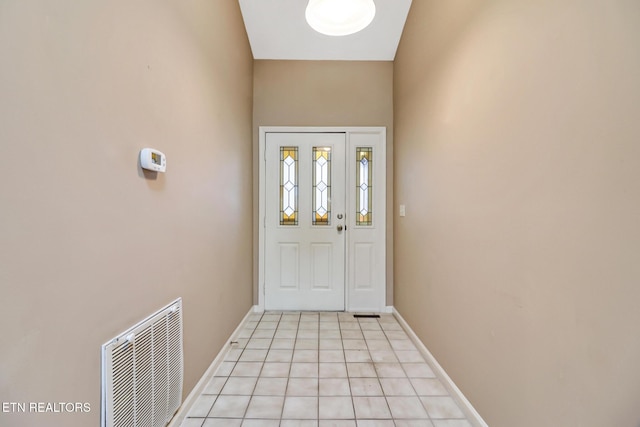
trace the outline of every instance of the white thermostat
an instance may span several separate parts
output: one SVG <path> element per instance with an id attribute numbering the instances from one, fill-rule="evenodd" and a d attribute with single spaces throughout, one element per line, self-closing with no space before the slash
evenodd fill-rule
<path id="1" fill-rule="evenodd" d="M 161 152 L 157 150 L 149 148 L 141 149 L 140 156 L 140 162 L 142 168 L 154 171 L 161 172 L 166 172 L 166 156 Z"/>

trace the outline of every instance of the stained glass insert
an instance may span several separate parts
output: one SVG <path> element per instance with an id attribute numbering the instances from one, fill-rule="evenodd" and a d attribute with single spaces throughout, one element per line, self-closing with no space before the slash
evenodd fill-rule
<path id="1" fill-rule="evenodd" d="M 373 168 L 372 161 L 372 147 L 356 147 L 356 225 L 361 226 L 365 226 L 372 225 L 372 172 Z"/>
<path id="2" fill-rule="evenodd" d="M 330 225 L 330 218 L 331 184 L 330 180 L 331 174 L 331 147 L 313 147 L 313 182 L 312 221 L 313 225 Z"/>
<path id="3" fill-rule="evenodd" d="M 298 147 L 280 147 L 280 225 L 298 225 Z"/>

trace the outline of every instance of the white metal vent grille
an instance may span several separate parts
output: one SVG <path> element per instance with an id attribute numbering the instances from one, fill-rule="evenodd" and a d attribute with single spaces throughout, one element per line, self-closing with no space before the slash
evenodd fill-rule
<path id="1" fill-rule="evenodd" d="M 108 342 L 102 346 L 102 410 L 101 419 L 103 427 L 165 427 L 178 409 L 182 401 L 183 363 L 182 328 L 182 307 L 180 298 Z"/>

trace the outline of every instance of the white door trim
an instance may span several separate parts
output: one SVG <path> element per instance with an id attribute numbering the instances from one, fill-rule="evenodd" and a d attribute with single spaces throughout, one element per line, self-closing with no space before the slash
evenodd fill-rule
<path id="1" fill-rule="evenodd" d="M 386 127 L 283 127 L 261 126 L 259 130 L 259 190 L 258 245 L 259 250 L 258 269 L 258 299 L 257 310 L 264 310 L 265 306 L 265 235 L 266 169 L 265 164 L 266 142 L 266 134 L 271 132 L 286 133 L 326 133 L 333 132 L 346 134 L 348 144 L 351 134 L 375 134 L 378 138 L 380 143 L 376 155 L 376 162 L 384 167 L 386 172 Z M 368 311 L 385 311 L 386 289 L 385 281 L 383 279 L 374 291 L 374 306 L 366 307 Z M 386 229 L 386 218 L 384 204 L 377 214 L 376 224 L 384 230 Z M 376 277 L 386 277 L 384 257 L 386 250 L 382 250 L 382 262 L 377 265 L 379 269 L 376 273 Z M 350 304 L 349 289 L 345 289 L 346 300 L 345 305 L 347 311 L 360 310 L 365 309 L 365 307 L 357 307 Z M 378 188 L 386 189 L 386 173 L 381 175 L 376 184 Z M 345 268 L 349 269 L 348 261 Z M 382 241 L 386 241 L 383 236 Z"/>

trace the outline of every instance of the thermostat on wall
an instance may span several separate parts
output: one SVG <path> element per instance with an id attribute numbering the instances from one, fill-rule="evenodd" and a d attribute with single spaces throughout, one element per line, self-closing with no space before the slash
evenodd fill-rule
<path id="1" fill-rule="evenodd" d="M 166 172 L 166 156 L 161 152 L 157 150 L 149 148 L 141 149 L 140 156 L 140 162 L 142 168 L 154 171 L 161 172 Z"/>

